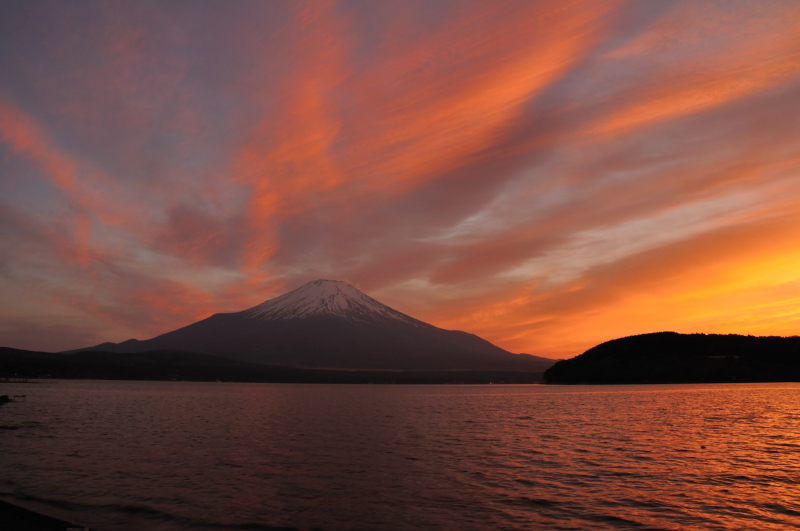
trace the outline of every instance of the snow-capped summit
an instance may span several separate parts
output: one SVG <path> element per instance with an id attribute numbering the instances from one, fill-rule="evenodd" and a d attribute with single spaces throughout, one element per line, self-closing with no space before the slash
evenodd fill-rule
<path id="1" fill-rule="evenodd" d="M 319 279 L 308 283 L 294 290 L 242 312 L 243 317 L 262 321 L 305 318 L 316 315 L 336 315 L 350 320 L 365 322 L 383 318 L 395 319 L 415 324 L 419 322 L 379 302 L 363 293 L 345 281 Z"/>
<path id="2" fill-rule="evenodd" d="M 444 330 L 401 313 L 373 299 L 346 282 L 330 280 L 316 280 L 247 310 L 231 313 L 219 313 L 181 328 L 144 341 L 130 340 L 119 344 L 107 343 L 81 350 L 97 350 L 126 353 L 160 350 L 173 350 L 227 356 L 245 361 L 289 366 L 350 369 L 413 370 L 505 370 L 542 371 L 552 365 L 553 361 L 526 355 L 512 354 L 474 335 L 458 331 Z"/>

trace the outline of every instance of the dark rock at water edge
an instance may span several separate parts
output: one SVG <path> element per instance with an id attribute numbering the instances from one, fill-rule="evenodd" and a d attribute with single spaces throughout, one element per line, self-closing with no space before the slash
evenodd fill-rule
<path id="1" fill-rule="evenodd" d="M 27 531 L 64 531 L 68 529 L 72 529 L 85 530 L 85 528 L 72 524 L 69 522 L 34 512 L 1 500 L 0 501 L 0 530 Z"/>
<path id="2" fill-rule="evenodd" d="M 621 338 L 602 343 L 571 359 L 560 361 L 546 371 L 544 377 L 547 383 L 585 383 L 589 384 L 759 382 L 800 381 L 800 337 L 755 336 L 706 334 L 680 334 L 673 332 L 661 332 Z"/>

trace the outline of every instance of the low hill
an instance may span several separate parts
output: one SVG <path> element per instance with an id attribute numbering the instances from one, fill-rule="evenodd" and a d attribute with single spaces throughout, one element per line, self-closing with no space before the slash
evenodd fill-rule
<path id="1" fill-rule="evenodd" d="M 545 380 L 549 383 L 577 383 L 600 384 L 623 383 L 755 382 L 800 381 L 800 337 L 763 337 L 736 335 L 698 334 L 680 334 L 673 332 L 660 332 L 616 339 L 598 345 L 574 358 L 558 362 L 545 372 Z"/>
<path id="2" fill-rule="evenodd" d="M 542 372 L 518 371 L 389 371 L 307 369 L 249 363 L 226 357 L 187 352 L 166 350 L 124 354 L 99 351 L 80 352 L 73 354 L 59 354 L 29 351 L 0 347 L 0 378 L 35 378 L 129 380 L 159 380 L 288 383 L 376 383 L 433 384 L 537 383 L 542 380 Z"/>

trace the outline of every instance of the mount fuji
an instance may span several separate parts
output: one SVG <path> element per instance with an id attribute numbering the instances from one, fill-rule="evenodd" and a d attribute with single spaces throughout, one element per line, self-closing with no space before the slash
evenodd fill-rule
<path id="1" fill-rule="evenodd" d="M 373 299 L 346 282 L 331 280 L 317 280 L 249 309 L 240 312 L 215 314 L 201 321 L 145 341 L 132 339 L 121 343 L 106 343 L 70 352 L 95 351 L 130 353 L 158 350 L 176 350 L 224 356 L 248 362 L 301 367 L 345 369 L 400 370 L 512 370 L 540 372 L 553 365 L 556 361 L 525 354 L 512 354 L 475 335 L 459 331 L 444 330 L 401 313 Z"/>

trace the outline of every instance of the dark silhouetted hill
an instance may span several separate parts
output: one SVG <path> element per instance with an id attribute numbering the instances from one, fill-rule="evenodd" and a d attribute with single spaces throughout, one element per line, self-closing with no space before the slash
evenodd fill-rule
<path id="1" fill-rule="evenodd" d="M 763 337 L 736 335 L 698 334 L 680 334 L 673 332 L 660 332 L 616 339 L 598 345 L 574 358 L 558 362 L 545 372 L 545 380 L 550 383 L 578 383 L 601 384 L 621 383 L 760 382 L 800 381 L 800 337 Z"/>

